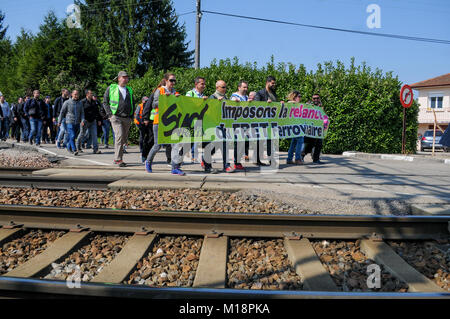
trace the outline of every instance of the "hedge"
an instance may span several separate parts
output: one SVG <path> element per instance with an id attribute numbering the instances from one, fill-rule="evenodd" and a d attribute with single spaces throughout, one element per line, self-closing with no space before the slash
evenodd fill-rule
<path id="1" fill-rule="evenodd" d="M 302 93 L 302 102 L 308 102 L 313 94 L 319 93 L 326 113 L 330 118 L 329 132 L 324 144 L 323 153 L 340 154 L 345 151 L 356 151 L 374 153 L 400 153 L 402 133 L 402 107 L 399 100 L 399 94 L 401 86 L 399 79 L 390 72 L 384 74 L 379 68 L 374 71 L 364 63 L 356 67 L 353 57 L 348 68 L 340 61 L 318 64 L 316 72 L 308 71 L 302 64 L 298 67 L 291 63 L 279 63 L 275 65 L 272 59 L 266 66 L 259 68 L 256 63 L 240 64 L 237 58 L 211 62 L 210 66 L 196 70 L 191 68 L 180 68 L 169 70 L 177 76 L 176 90 L 184 94 L 194 86 L 194 78 L 198 76 L 204 77 L 207 85 L 205 91 L 207 95 L 213 94 L 215 90 L 215 82 L 220 79 L 226 81 L 228 88 L 228 95 L 235 91 L 240 80 L 248 81 L 250 91 L 256 91 L 264 88 L 267 75 L 273 75 L 277 80 L 277 94 L 280 100 L 285 99 L 290 91 L 297 90 Z M 129 84 L 133 89 L 137 99 L 149 95 L 159 82 L 164 72 L 156 72 L 151 69 L 141 78 L 131 80 Z M 418 104 L 415 100 L 413 104 L 407 111 L 407 125 L 406 148 L 408 152 L 414 153 L 416 148 Z M 139 134 L 134 125 L 129 138 L 136 144 Z M 280 149 L 286 151 L 290 141 L 281 140 Z"/>

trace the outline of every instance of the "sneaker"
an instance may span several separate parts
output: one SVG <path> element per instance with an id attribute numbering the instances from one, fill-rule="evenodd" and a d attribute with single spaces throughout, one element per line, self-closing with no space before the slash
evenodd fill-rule
<path id="1" fill-rule="evenodd" d="M 208 167 L 204 169 L 204 172 L 208 174 L 218 174 L 219 172 L 219 170 L 214 168 Z"/>
<path id="2" fill-rule="evenodd" d="M 141 157 L 141 162 L 145 164 L 146 158 L 145 157 Z"/>
<path id="3" fill-rule="evenodd" d="M 77 151 L 80 153 L 84 153 L 85 152 L 81 149 Z"/>
<path id="4" fill-rule="evenodd" d="M 176 168 L 178 169 L 174 169 L 171 171 L 172 175 L 174 175 L 185 176 L 186 174 L 186 173 L 182 171 L 183 170 Z"/>
<path id="5" fill-rule="evenodd" d="M 152 173 L 151 163 L 149 161 L 145 160 L 144 162 L 145 164 L 145 168 L 147 173 Z"/>
<path id="6" fill-rule="evenodd" d="M 295 160 L 295 165 L 302 165 L 305 163 L 303 161 L 299 159 L 300 160 Z"/>
<path id="7" fill-rule="evenodd" d="M 108 145 L 104 145 L 106 146 L 103 148 L 108 149 L 109 149 L 109 146 Z"/>
<path id="8" fill-rule="evenodd" d="M 288 160 L 287 159 L 286 164 L 291 165 L 295 164 L 296 163 L 292 160 Z"/>
<path id="9" fill-rule="evenodd" d="M 101 154 L 101 151 L 97 150 L 95 150 L 94 149 L 93 154 Z"/>
<path id="10" fill-rule="evenodd" d="M 258 161 L 256 165 L 259 166 L 270 166 L 270 164 L 267 164 L 260 161 Z"/>
<path id="11" fill-rule="evenodd" d="M 79 151 L 76 151 L 72 154 L 75 156 L 77 156 L 79 153 Z"/>
<path id="12" fill-rule="evenodd" d="M 125 163 L 121 160 L 114 160 L 114 164 L 119 166 L 120 167 L 125 167 L 127 166 L 126 163 Z"/>
<path id="13" fill-rule="evenodd" d="M 29 142 L 30 145 L 33 145 L 33 141 L 31 139 Z"/>
<path id="14" fill-rule="evenodd" d="M 315 161 L 314 160 L 312 164 L 318 165 L 325 164 L 319 160 Z"/>
<path id="15" fill-rule="evenodd" d="M 36 144 L 37 147 L 40 147 L 42 145 L 40 144 Z"/>
<path id="16" fill-rule="evenodd" d="M 234 170 L 244 171 L 246 169 L 242 166 L 243 165 L 239 163 L 234 165 Z"/>
<path id="17" fill-rule="evenodd" d="M 230 166 L 227 167 L 223 170 L 227 173 L 232 173 L 236 170 L 232 167 Z"/>

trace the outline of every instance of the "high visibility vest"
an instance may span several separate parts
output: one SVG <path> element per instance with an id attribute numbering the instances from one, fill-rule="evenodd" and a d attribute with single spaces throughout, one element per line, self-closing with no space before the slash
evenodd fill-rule
<path id="1" fill-rule="evenodd" d="M 134 123 L 137 125 L 143 124 L 142 115 L 143 113 L 144 103 L 140 103 L 142 104 L 139 104 L 137 109 L 136 110 L 134 119 Z"/>
<path id="2" fill-rule="evenodd" d="M 112 84 L 110 85 L 109 98 L 109 102 L 111 111 L 114 116 L 117 111 L 120 97 L 119 96 L 120 92 L 119 91 L 119 85 L 117 84 Z M 130 95 L 131 108 L 131 112 L 130 115 L 133 115 L 133 108 L 134 110 L 133 101 L 133 92 L 131 88 L 132 87 L 126 86 L 127 89 Z"/>
<path id="3" fill-rule="evenodd" d="M 159 109 L 158 107 L 154 109 L 152 109 L 150 117 L 150 120 L 153 120 L 153 124 L 159 124 Z M 159 87 L 160 95 L 164 95 L 165 93 L 165 88 L 163 87 Z M 178 92 L 175 93 L 178 94 Z"/>

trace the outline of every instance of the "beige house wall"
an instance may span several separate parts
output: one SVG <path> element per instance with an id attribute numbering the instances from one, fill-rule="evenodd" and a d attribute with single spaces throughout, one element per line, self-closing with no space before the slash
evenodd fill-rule
<path id="1" fill-rule="evenodd" d="M 432 109 L 430 107 L 430 96 L 437 94 L 443 94 L 443 109 L 435 109 L 436 119 L 438 124 L 445 127 L 450 123 L 450 87 L 446 87 L 441 87 L 425 88 L 417 89 L 418 95 L 419 110 L 418 119 L 419 126 L 418 130 L 418 134 L 423 134 L 430 126 L 434 124 L 434 117 Z"/>

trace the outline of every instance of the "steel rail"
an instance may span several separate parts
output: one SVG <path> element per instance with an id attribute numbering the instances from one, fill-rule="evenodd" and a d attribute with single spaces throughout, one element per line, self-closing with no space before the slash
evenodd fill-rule
<path id="1" fill-rule="evenodd" d="M 39 189 L 76 190 L 108 190 L 107 185 L 117 180 L 117 177 L 102 177 L 100 180 L 98 177 L 92 178 L 81 177 L 75 176 L 71 177 L 61 176 L 40 176 L 22 175 L 4 174 L 0 170 L 0 185 L 3 187 L 17 187 L 21 188 L 26 187 L 30 187 Z"/>
<path id="2" fill-rule="evenodd" d="M 12 221 L 16 224 L 22 224 L 27 228 L 60 229 L 70 229 L 77 225 L 95 231 L 99 231 L 132 233 L 144 230 L 160 234 L 194 235 L 203 236 L 209 234 L 221 234 L 225 236 L 240 237 L 256 237 L 279 238 L 293 235 L 307 238 L 346 239 L 359 239 L 376 235 L 385 240 L 431 239 L 448 238 L 450 216 L 354 216 L 308 215 L 224 213 L 175 211 L 152 211 L 53 207 L 0 205 L 0 225 L 7 225 Z"/>
<path id="3" fill-rule="evenodd" d="M 198 288 L 177 288 L 155 287 L 136 285 L 104 284 L 98 283 L 81 282 L 78 287 L 71 287 L 66 281 L 41 279 L 20 278 L 0 276 L 0 296 L 2 291 L 15 291 L 26 292 L 36 294 L 43 296 L 47 294 L 62 297 L 73 298 L 73 296 L 114 298 L 179 299 L 228 299 L 226 298 L 238 299 L 322 299 L 421 299 L 425 298 L 430 299 L 450 299 L 450 293 L 398 293 L 376 292 L 331 292 L 309 291 L 265 290 L 233 289 L 226 288 L 222 289 Z"/>

